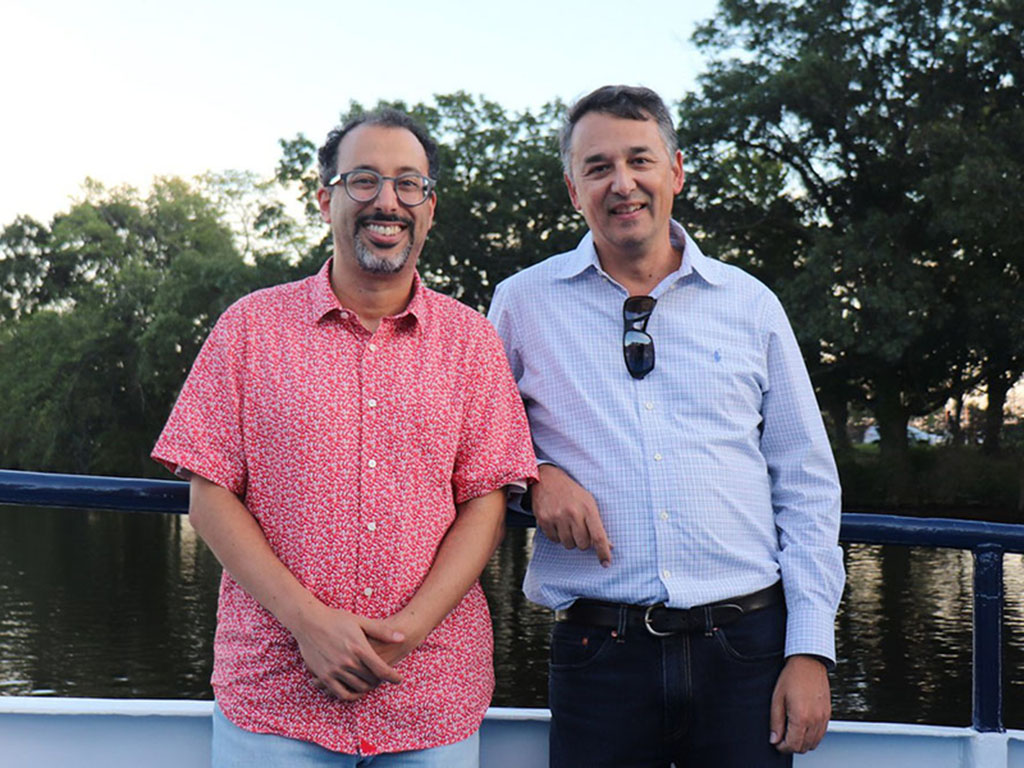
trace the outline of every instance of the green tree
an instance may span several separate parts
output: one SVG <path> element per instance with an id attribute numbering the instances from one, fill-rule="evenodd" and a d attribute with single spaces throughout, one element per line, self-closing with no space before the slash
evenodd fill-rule
<path id="1" fill-rule="evenodd" d="M 911 416 L 928 413 L 985 378 L 985 365 L 1000 369 L 1005 381 L 1021 373 L 1011 346 L 1022 334 L 974 333 L 967 322 L 996 290 L 1010 317 L 1021 318 L 1021 293 L 1000 290 L 1019 283 L 1021 258 L 1019 194 L 994 207 L 991 195 L 964 195 L 982 178 L 990 190 L 998 180 L 1020 191 L 1022 83 L 1023 5 L 1017 0 L 980 4 L 963 0 L 811 0 L 801 3 L 760 0 L 722 0 L 718 15 L 699 30 L 694 40 L 713 59 L 699 90 L 681 103 L 681 140 L 691 155 L 691 192 L 680 208 L 702 230 L 715 234 L 718 255 L 751 268 L 778 289 L 791 313 L 825 404 L 839 414 L 852 397 L 867 401 L 879 422 L 883 453 L 896 478 L 906 474 L 906 423 Z"/>
<path id="2" fill-rule="evenodd" d="M 85 199 L 54 219 L 50 228 L 23 218 L 6 227 L 0 237 L 6 311 L 0 324 L 0 391 L 4 391 L 4 408 L 0 410 L 0 464 L 6 467 L 111 474 L 152 474 L 158 469 L 146 458 L 188 369 L 214 320 L 230 301 L 262 284 L 258 264 L 246 264 L 235 245 L 235 234 L 222 222 L 222 212 L 206 197 L 180 179 L 158 180 L 146 200 L 129 188 L 106 190 L 94 183 L 88 185 Z"/>

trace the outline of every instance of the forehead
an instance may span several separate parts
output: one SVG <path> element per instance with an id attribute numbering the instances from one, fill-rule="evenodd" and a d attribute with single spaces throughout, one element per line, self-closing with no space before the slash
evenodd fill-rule
<path id="1" fill-rule="evenodd" d="M 636 120 L 598 112 L 586 113 L 576 124 L 572 132 L 571 154 L 574 162 L 583 162 L 588 158 L 596 156 L 607 157 L 633 153 L 640 150 L 667 152 L 657 124 L 654 119 Z"/>
<path id="2" fill-rule="evenodd" d="M 366 167 L 388 174 L 398 170 L 414 170 L 426 175 L 428 171 L 428 162 L 425 150 L 415 135 L 406 128 L 365 124 L 358 126 L 345 135 L 338 146 L 336 166 L 338 172 L 343 172 L 358 167 Z"/>

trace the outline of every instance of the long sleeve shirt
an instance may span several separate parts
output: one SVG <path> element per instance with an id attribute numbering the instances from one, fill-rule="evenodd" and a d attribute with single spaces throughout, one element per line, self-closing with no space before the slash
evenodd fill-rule
<path id="1" fill-rule="evenodd" d="M 629 293 L 602 269 L 589 232 L 575 250 L 552 257 L 507 279 L 497 287 L 489 316 L 500 334 L 526 407 L 538 459 L 560 466 L 593 495 L 613 548 L 611 567 L 602 568 L 593 550 L 570 550 L 538 534 L 523 589 L 531 600 L 558 610 L 583 597 L 642 605 L 660 603 L 683 609 L 756 591 L 782 578 L 788 611 L 786 654 L 808 653 L 834 660 L 834 619 L 845 577 L 838 541 L 840 490 L 835 466 L 803 358 L 781 304 L 767 287 L 740 269 L 705 257 L 679 224 L 672 222 L 672 244 L 683 253 L 680 268 L 658 284 L 651 295 L 658 300 L 646 328 L 655 343 L 656 367 L 643 379 L 633 379 L 624 365 L 622 305 Z"/>

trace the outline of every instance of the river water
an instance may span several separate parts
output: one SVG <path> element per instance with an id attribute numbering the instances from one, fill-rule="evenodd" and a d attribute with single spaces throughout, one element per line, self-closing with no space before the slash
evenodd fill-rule
<path id="1" fill-rule="evenodd" d="M 0 695 L 211 699 L 209 684 L 219 565 L 181 516 L 0 507 Z M 832 677 L 835 719 L 968 725 L 971 718 L 971 613 L 972 559 L 969 552 L 937 549 L 846 545 L 847 587 L 837 620 L 838 665 Z M 545 706 L 549 612 L 527 602 L 519 590 L 534 532 L 513 528 L 482 578 L 494 615 L 497 683 L 495 706 Z M 1004 616 L 1004 719 L 1007 727 L 1024 729 L 1024 564 L 1019 555 L 1007 555 L 1004 561 L 1006 601 Z"/>

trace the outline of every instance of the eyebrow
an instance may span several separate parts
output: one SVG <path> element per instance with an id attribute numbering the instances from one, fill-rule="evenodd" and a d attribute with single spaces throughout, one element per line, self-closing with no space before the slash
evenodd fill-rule
<path id="1" fill-rule="evenodd" d="M 427 176 L 428 174 L 413 166 L 402 166 L 397 171 L 397 175 L 401 175 L 407 173 L 415 173 L 421 175 Z M 357 164 L 350 170 L 354 171 L 361 170 L 371 170 L 385 176 L 377 166 L 370 164 Z"/>
<path id="2" fill-rule="evenodd" d="M 627 151 L 627 155 L 631 157 L 640 154 L 649 153 L 652 151 L 650 147 L 645 145 L 631 146 Z M 583 164 L 586 165 L 607 160 L 607 155 L 603 153 L 595 153 L 595 154 L 587 156 L 583 158 Z"/>

